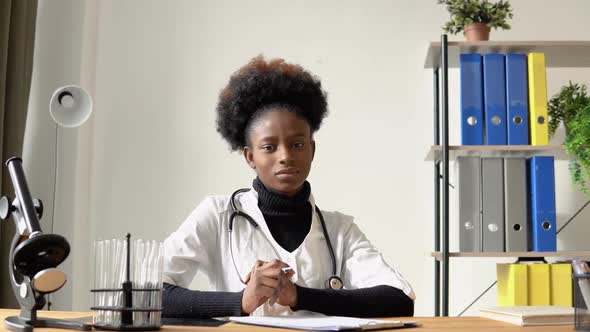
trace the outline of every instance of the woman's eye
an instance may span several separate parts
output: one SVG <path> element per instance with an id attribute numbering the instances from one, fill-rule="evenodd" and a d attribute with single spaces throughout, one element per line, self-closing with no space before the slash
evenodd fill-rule
<path id="1" fill-rule="evenodd" d="M 266 145 L 262 146 L 262 148 L 263 150 L 268 152 L 270 151 L 274 151 L 274 146 L 270 145 Z"/>
<path id="2" fill-rule="evenodd" d="M 293 146 L 298 149 L 299 149 L 303 148 L 304 144 L 305 143 L 299 142 L 298 143 L 294 143 Z"/>

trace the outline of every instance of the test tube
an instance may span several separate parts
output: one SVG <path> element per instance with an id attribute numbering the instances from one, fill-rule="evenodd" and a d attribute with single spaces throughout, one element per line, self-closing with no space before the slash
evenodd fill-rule
<path id="1" fill-rule="evenodd" d="M 97 290 L 101 288 L 101 280 L 103 268 L 102 263 L 102 241 L 98 240 L 99 241 L 94 241 L 94 257 L 95 261 L 94 284 L 94 289 Z M 93 303 L 95 307 L 101 306 L 101 292 L 93 292 Z M 96 309 L 93 319 L 93 324 L 101 324 L 101 311 Z"/>

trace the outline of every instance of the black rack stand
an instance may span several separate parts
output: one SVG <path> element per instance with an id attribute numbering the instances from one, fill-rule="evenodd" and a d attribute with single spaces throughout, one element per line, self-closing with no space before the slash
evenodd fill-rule
<path id="1" fill-rule="evenodd" d="M 590 312 L 588 304 L 590 300 L 588 297 L 590 294 L 587 293 L 589 289 L 588 288 L 590 285 L 590 274 L 579 274 L 573 273 L 572 276 L 573 287 L 574 303 L 574 324 L 575 330 L 590 330 Z"/>
<path id="2" fill-rule="evenodd" d="M 434 65 L 433 71 L 434 93 L 434 144 L 439 146 L 442 135 L 442 160 L 434 162 L 434 212 L 435 246 L 434 250 L 441 253 L 441 259 L 439 262 L 435 257 L 434 271 L 435 269 L 435 301 L 434 305 L 435 316 L 444 316 L 448 316 L 449 297 L 449 162 L 448 105 L 448 52 L 447 35 L 443 34 L 441 37 L 441 48 L 440 65 Z M 442 180 L 442 238 L 441 235 L 441 178 Z M 440 133 L 440 124 L 442 120 L 442 133 Z M 439 74 L 440 76 L 440 90 L 439 87 Z M 441 161 L 442 163 L 442 177 L 441 174 Z M 439 113 L 442 106 L 442 114 Z M 442 239 L 442 249 L 441 246 L 441 237 Z"/>
<path id="3" fill-rule="evenodd" d="M 133 308 L 133 292 L 161 292 L 162 290 L 158 288 L 132 288 L 132 283 L 130 279 L 130 262 L 131 244 L 130 239 L 131 235 L 129 233 L 126 235 L 127 247 L 126 272 L 126 279 L 122 284 L 122 288 L 112 289 L 93 289 L 90 291 L 94 293 L 107 292 L 111 292 L 115 293 L 122 292 L 123 300 L 122 306 L 94 306 L 89 309 L 96 311 L 104 311 L 121 312 L 121 323 L 116 325 L 114 324 L 94 324 L 91 326 L 98 329 L 109 330 L 136 331 L 146 331 L 159 330 L 161 326 L 161 323 L 153 324 L 146 323 L 140 325 L 134 324 L 133 313 L 136 312 L 162 312 L 162 307 L 144 308 Z"/>

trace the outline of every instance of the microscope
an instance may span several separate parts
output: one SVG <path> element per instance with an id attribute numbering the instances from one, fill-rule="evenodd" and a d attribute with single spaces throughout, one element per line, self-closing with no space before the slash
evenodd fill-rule
<path id="1" fill-rule="evenodd" d="M 56 267 L 67 258 L 70 251 L 69 242 L 63 237 L 56 234 L 44 234 L 41 229 L 39 221 L 43 213 L 43 205 L 40 200 L 32 199 L 26 180 L 21 159 L 17 157 L 7 159 L 6 163 L 12 182 L 16 197 L 12 202 L 6 197 L 0 198 L 0 218 L 5 220 L 12 216 L 17 229 L 10 248 L 8 271 L 11 285 L 21 309 L 19 316 L 13 316 L 5 318 L 5 326 L 10 330 L 18 332 L 32 332 L 34 327 L 47 327 L 82 330 L 91 330 L 91 325 L 72 321 L 37 317 L 37 311 L 43 308 L 46 303 L 45 295 L 55 292 L 64 286 L 66 282 L 66 274 Z"/>

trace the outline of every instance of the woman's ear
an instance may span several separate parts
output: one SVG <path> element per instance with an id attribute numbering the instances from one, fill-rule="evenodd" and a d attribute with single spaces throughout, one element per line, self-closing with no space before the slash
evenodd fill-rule
<path id="1" fill-rule="evenodd" d="M 245 146 L 242 151 L 243 156 L 248 165 L 253 169 L 256 169 L 256 166 L 253 159 L 253 154 L 251 149 L 247 146 Z"/>
<path id="2" fill-rule="evenodd" d="M 314 159 L 316 148 L 316 144 L 314 140 L 311 141 L 312 149 L 312 160 Z"/>

